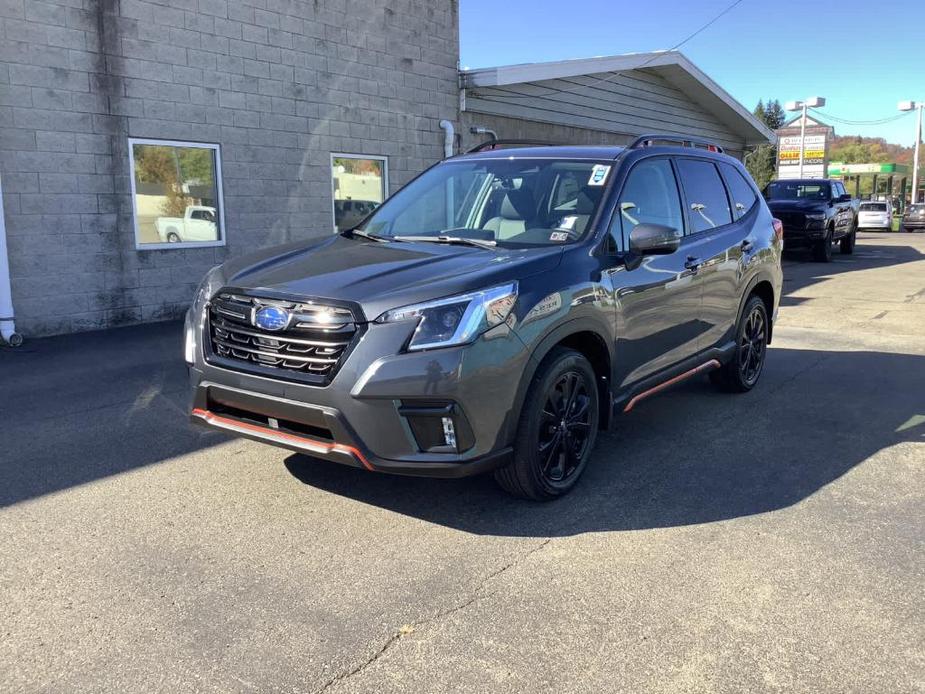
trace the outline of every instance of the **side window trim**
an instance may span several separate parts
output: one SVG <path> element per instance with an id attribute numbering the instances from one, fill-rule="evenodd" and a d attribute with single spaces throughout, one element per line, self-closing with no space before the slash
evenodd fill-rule
<path id="1" fill-rule="evenodd" d="M 675 155 L 672 159 L 674 164 L 679 187 L 682 192 L 682 204 L 689 231 L 685 233 L 685 237 L 689 236 L 696 237 L 725 230 L 736 224 L 733 205 L 728 187 L 720 169 L 712 159 L 693 156 L 679 156 Z M 707 163 L 713 166 L 723 187 L 732 221 L 712 228 L 693 232 L 694 226 L 690 213 L 691 205 L 684 187 L 683 178 L 677 165 L 677 161 L 682 159 L 693 160 Z"/>

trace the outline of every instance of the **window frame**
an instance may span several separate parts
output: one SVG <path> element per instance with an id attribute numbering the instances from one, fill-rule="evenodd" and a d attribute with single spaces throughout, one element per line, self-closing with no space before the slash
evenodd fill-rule
<path id="1" fill-rule="evenodd" d="M 221 152 L 221 144 L 188 141 L 127 137 L 133 222 L 136 251 L 161 250 L 175 250 L 201 248 L 223 247 L 227 245 L 223 191 Z M 134 150 L 134 145 L 168 146 L 178 148 L 207 149 L 213 152 L 216 197 L 216 207 L 218 214 L 218 222 L 217 226 L 219 238 L 215 241 L 141 243 L 140 239 L 137 207 Z"/>
<path id="2" fill-rule="evenodd" d="M 328 175 L 330 179 L 331 193 L 331 210 L 332 230 L 335 235 L 339 233 L 336 223 L 336 203 L 334 181 L 334 159 L 344 159 L 374 160 L 382 162 L 383 179 L 383 199 L 379 204 L 383 204 L 390 196 L 389 173 L 389 157 L 386 155 L 380 155 L 356 153 L 330 152 L 329 161 Z"/>
<path id="3" fill-rule="evenodd" d="M 688 228 L 685 234 L 685 238 L 696 237 L 721 231 L 733 226 L 740 220 L 735 219 L 733 203 L 728 187 L 720 169 L 715 160 L 707 157 L 673 155 L 672 159 L 675 166 L 676 175 L 683 202 L 683 211 L 688 224 Z M 731 221 L 711 228 L 695 231 L 687 192 L 681 172 L 679 162 L 684 159 L 702 162 L 712 165 L 718 177 L 726 199 Z"/>
<path id="4" fill-rule="evenodd" d="M 605 247 L 608 243 L 608 238 L 615 238 L 612 232 L 615 226 L 619 225 L 620 247 L 616 249 L 615 253 L 624 253 L 629 251 L 629 234 L 625 234 L 620 206 L 620 201 L 625 191 L 627 184 L 636 168 L 643 164 L 659 160 L 663 160 L 667 162 L 673 176 L 680 206 L 682 229 L 682 239 L 689 236 L 690 223 L 685 210 L 685 199 L 678 170 L 673 157 L 667 154 L 655 154 L 638 159 L 630 166 L 621 180 L 619 189 L 612 193 L 611 202 L 608 206 L 612 205 L 609 221 L 605 228 L 602 241 Z"/>

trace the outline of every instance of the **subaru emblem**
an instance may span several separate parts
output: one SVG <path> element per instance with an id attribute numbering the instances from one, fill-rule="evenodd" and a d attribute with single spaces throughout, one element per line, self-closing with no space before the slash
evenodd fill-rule
<path id="1" fill-rule="evenodd" d="M 254 315 L 254 323 L 256 327 L 269 331 L 277 331 L 285 329 L 288 325 L 290 321 L 291 315 L 287 310 L 276 306 L 265 306 L 258 309 Z"/>

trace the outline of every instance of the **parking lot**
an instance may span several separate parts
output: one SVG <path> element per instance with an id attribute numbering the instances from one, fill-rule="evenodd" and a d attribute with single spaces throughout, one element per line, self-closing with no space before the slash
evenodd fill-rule
<path id="1" fill-rule="evenodd" d="M 765 372 L 757 389 L 741 397 L 719 394 L 702 378 L 641 404 L 600 440 L 593 462 L 575 493 L 550 505 L 511 500 L 487 478 L 448 481 L 383 476 L 312 460 L 271 447 L 192 429 L 188 424 L 180 325 L 164 324 L 38 340 L 0 354 L 0 601 L 0 680 L 3 691 L 564 692 L 911 692 L 925 689 L 923 570 L 925 560 L 925 234 L 860 234 L 857 252 L 820 265 L 799 254 L 785 261 L 785 294 Z"/>

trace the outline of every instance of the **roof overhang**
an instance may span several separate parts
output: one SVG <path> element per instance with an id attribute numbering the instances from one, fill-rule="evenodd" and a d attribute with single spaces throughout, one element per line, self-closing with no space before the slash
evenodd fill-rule
<path id="1" fill-rule="evenodd" d="M 539 82 L 574 77 L 638 70 L 658 75 L 704 109 L 712 114 L 743 139 L 746 145 L 776 143 L 777 136 L 741 104 L 679 51 L 658 51 L 652 52 L 538 63 L 534 63 L 464 70 L 460 72 L 461 86 L 465 88 L 490 87 Z"/>

